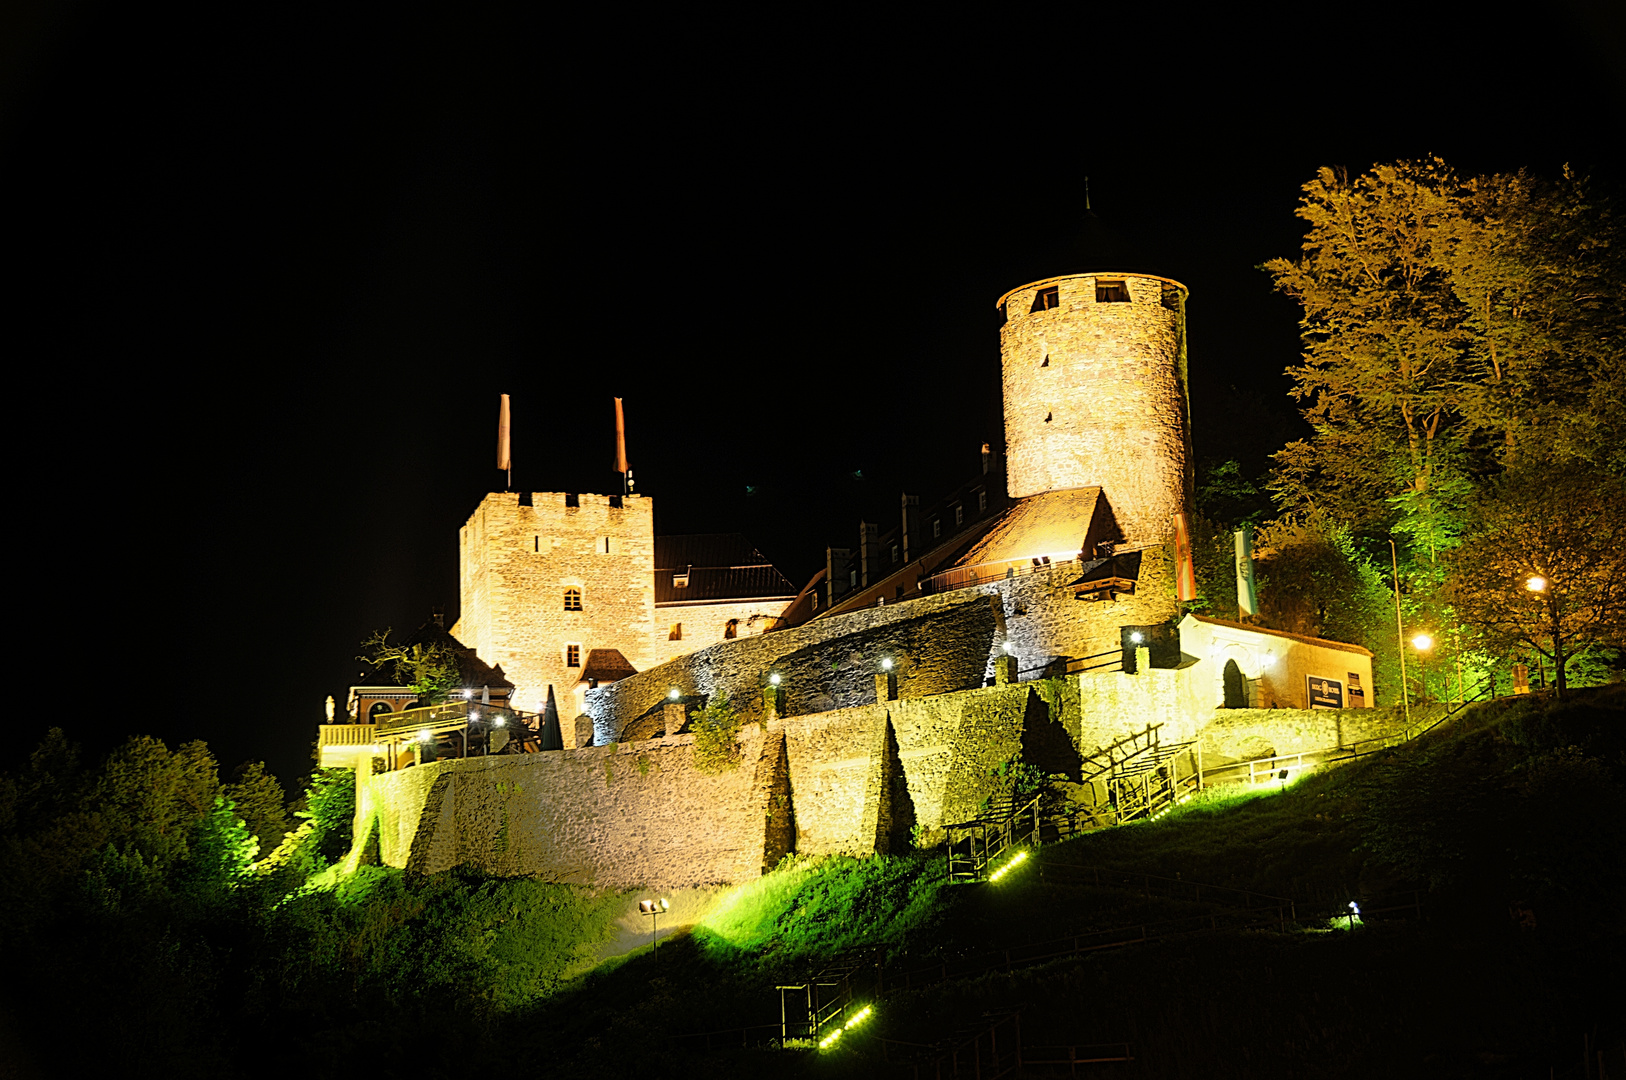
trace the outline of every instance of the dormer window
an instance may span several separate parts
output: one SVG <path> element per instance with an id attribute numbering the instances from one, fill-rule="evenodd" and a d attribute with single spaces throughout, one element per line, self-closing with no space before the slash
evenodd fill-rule
<path id="1" fill-rule="evenodd" d="M 954 515 L 956 528 L 963 525 L 964 515 L 964 507 L 957 504 L 954 508 Z"/>
<path id="2" fill-rule="evenodd" d="M 1096 285 L 1096 303 L 1131 302 L 1131 297 L 1125 281 L 1117 281 L 1097 280 Z"/>
<path id="3" fill-rule="evenodd" d="M 1051 286 L 1037 291 L 1030 310 L 1030 314 L 1059 307 L 1059 287 Z"/>
<path id="4" fill-rule="evenodd" d="M 891 555 L 891 561 L 894 563 L 898 563 L 900 556 L 899 545 L 893 544 L 890 549 Z"/>
<path id="5" fill-rule="evenodd" d="M 674 573 L 672 583 L 674 588 L 685 588 L 689 587 L 690 581 L 690 572 L 692 566 L 686 567 L 684 571 Z"/>
<path id="6" fill-rule="evenodd" d="M 979 512 L 984 512 L 987 508 L 987 496 L 985 490 L 979 490 L 977 493 L 978 508 Z"/>
<path id="7" fill-rule="evenodd" d="M 931 520 L 932 535 L 933 539 L 938 539 L 941 535 L 942 524 L 940 519 L 935 518 Z"/>

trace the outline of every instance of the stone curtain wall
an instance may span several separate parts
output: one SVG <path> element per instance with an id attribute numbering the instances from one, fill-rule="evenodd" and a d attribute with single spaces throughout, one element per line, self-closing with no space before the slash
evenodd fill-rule
<path id="1" fill-rule="evenodd" d="M 691 735 L 627 745 L 442 762 L 359 779 L 357 835 L 365 839 L 376 816 L 383 863 L 428 874 L 464 865 L 499 875 L 537 874 L 559 880 L 623 887 L 646 885 L 682 886 L 739 882 L 759 875 L 768 856 L 766 827 L 783 742 L 753 727 L 741 735 L 741 766 L 715 776 L 694 769 Z"/>
<path id="2" fill-rule="evenodd" d="M 581 494 L 578 507 L 566 507 L 564 493 L 538 492 L 531 495 L 532 506 L 520 506 L 518 493 L 488 494 L 460 532 L 461 616 L 452 632 L 490 664 L 500 664 L 516 687 L 515 706 L 530 711 L 540 710 L 552 684 L 563 709 L 571 699 L 582 670 L 566 665 L 565 644 L 580 643 L 582 661 L 594 647 L 617 648 L 636 668 L 649 665 L 654 612 L 652 501 L 640 496 L 624 496 L 621 508 L 610 505 L 610 496 Z M 562 597 L 567 586 L 582 590 L 582 611 L 565 611 Z"/>
<path id="3" fill-rule="evenodd" d="M 1330 747 L 1400 730 L 1405 720 L 1393 710 L 1197 710 L 1189 694 L 1207 680 L 1183 670 L 1150 669 L 1133 676 L 1115 673 L 1040 680 L 864 705 L 745 726 L 739 768 L 713 777 L 693 768 L 691 735 L 601 747 L 436 763 L 358 780 L 357 843 L 365 845 L 376 817 L 381 859 L 391 865 L 430 873 L 465 864 L 498 874 L 527 874 L 617 886 L 677 887 L 745 881 L 771 869 L 784 854 L 899 852 L 916 839 L 929 846 L 942 840 L 946 825 L 975 818 L 988 799 L 1011 790 L 1007 764 L 1019 758 L 1049 773 L 1079 779 L 1081 758 L 1149 723 L 1164 722 L 1164 744 L 1199 737 L 1208 764 Z"/>
<path id="4" fill-rule="evenodd" d="M 662 710 L 673 687 L 691 705 L 717 694 L 726 694 L 746 723 L 763 719 L 762 689 L 773 671 L 781 675 L 786 715 L 814 713 L 875 702 L 874 678 L 884 657 L 893 657 L 900 697 L 914 697 L 979 686 L 990 669 L 991 653 L 1001 628 L 998 602 L 971 589 L 894 605 L 886 605 L 808 623 L 800 627 L 720 643 L 587 693 L 586 710 L 594 722 L 596 743 L 617 741 L 640 719 Z"/>
<path id="5" fill-rule="evenodd" d="M 1080 564 L 1074 563 L 982 587 L 1002 597 L 1006 641 L 1011 644 L 1025 678 L 1036 677 L 1046 664 L 1060 657 L 1085 658 L 1119 647 L 1122 626 L 1159 624 L 1178 614 L 1172 556 L 1165 545 L 1143 550 L 1139 578 L 1134 595 L 1121 595 L 1114 601 L 1077 601 L 1076 590 L 1068 584 L 1080 576 Z"/>
<path id="6" fill-rule="evenodd" d="M 1016 290 L 1006 300 L 1007 321 L 1001 331 L 1008 492 L 1014 498 L 1065 488 L 1100 486 L 1105 492 L 1129 541 L 1161 541 L 1170 534 L 1172 514 L 1191 507 L 1190 425 L 1185 362 L 1184 287 L 1158 278 L 1133 275 L 1102 275 L 1102 279 L 1126 282 L 1132 302 L 1096 303 L 1096 275 L 1051 278 Z M 1051 285 L 1059 289 L 1059 307 L 1030 313 L 1036 292 Z M 1173 307 L 1163 304 L 1167 285 Z"/>

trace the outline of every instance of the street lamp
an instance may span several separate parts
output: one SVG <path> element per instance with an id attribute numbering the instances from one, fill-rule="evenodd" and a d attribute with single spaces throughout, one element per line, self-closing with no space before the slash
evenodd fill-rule
<path id="1" fill-rule="evenodd" d="M 639 910 L 641 914 L 649 915 L 652 919 L 652 953 L 657 949 L 656 935 L 659 915 L 669 909 L 669 903 L 665 898 L 657 900 L 651 899 L 639 901 Z"/>
<path id="2" fill-rule="evenodd" d="M 1423 699 L 1427 699 L 1426 670 L 1426 653 L 1434 646 L 1434 639 L 1427 633 L 1418 633 L 1410 641 L 1418 652 L 1420 677 Z"/>
<path id="3" fill-rule="evenodd" d="M 1533 576 L 1526 581 L 1526 588 L 1533 593 L 1540 593 L 1546 590 L 1548 583 L 1546 579 L 1540 576 Z"/>

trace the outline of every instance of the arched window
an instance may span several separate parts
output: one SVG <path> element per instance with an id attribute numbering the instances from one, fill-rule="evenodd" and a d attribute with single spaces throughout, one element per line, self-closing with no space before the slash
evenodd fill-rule
<path id="1" fill-rule="evenodd" d="M 725 625 L 725 630 L 724 635 L 725 639 L 732 639 L 737 638 L 738 634 L 739 619 L 729 619 Z"/>
<path id="2" fill-rule="evenodd" d="M 582 593 L 580 588 L 574 587 L 569 587 L 564 590 L 564 611 L 582 611 Z"/>
<path id="3" fill-rule="evenodd" d="M 378 701 L 373 704 L 368 710 L 367 719 L 367 723 L 377 723 L 380 716 L 388 714 L 392 711 L 388 702 Z"/>

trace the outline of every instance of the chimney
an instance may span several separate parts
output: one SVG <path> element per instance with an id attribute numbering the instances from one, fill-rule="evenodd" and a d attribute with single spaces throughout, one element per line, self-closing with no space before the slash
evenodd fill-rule
<path id="1" fill-rule="evenodd" d="M 867 587 L 871 580 L 871 565 L 874 564 L 877 580 L 881 576 L 879 572 L 881 568 L 877 525 L 860 521 L 860 587 Z"/>
<path id="2" fill-rule="evenodd" d="M 850 591 L 849 577 L 851 565 L 851 549 L 826 548 L 826 585 L 828 606 L 834 607 L 839 597 Z"/>
<path id="3" fill-rule="evenodd" d="M 991 465 L 991 451 L 990 444 L 985 442 L 981 446 L 982 466 L 982 472 L 985 476 L 989 473 Z"/>
<path id="4" fill-rule="evenodd" d="M 920 532 L 919 509 L 919 497 L 906 494 L 901 495 L 901 534 L 902 562 L 906 564 L 923 554 L 925 549 Z"/>

